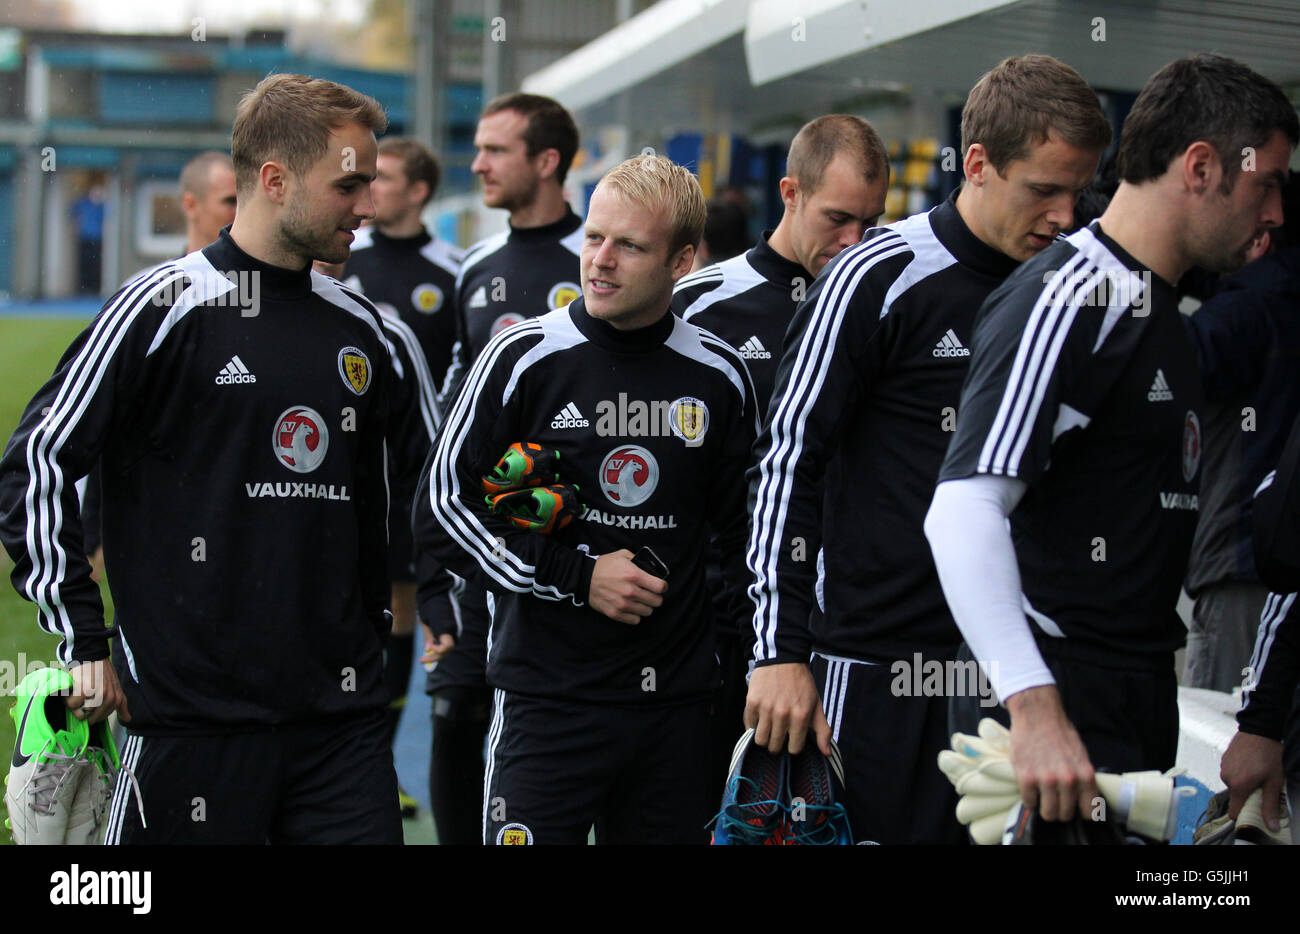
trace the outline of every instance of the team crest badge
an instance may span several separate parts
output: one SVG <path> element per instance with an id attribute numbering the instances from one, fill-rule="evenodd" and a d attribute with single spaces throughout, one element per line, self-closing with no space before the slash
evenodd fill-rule
<path id="1" fill-rule="evenodd" d="M 274 456 L 282 465 L 297 473 L 308 473 L 314 471 L 324 460 L 328 446 L 328 432 L 324 419 L 314 409 L 304 406 L 295 406 L 286 410 L 277 419 L 272 440 Z"/>
<path id="2" fill-rule="evenodd" d="M 503 826 L 499 831 L 496 837 L 496 845 L 533 845 L 533 836 L 530 830 L 525 825 L 518 823 L 510 823 Z"/>
<path id="3" fill-rule="evenodd" d="M 444 299 L 442 291 L 436 286 L 430 283 L 422 283 L 413 290 L 411 301 L 415 309 L 422 313 L 431 314 L 439 310 L 442 306 Z"/>
<path id="4" fill-rule="evenodd" d="M 349 346 L 340 350 L 338 357 L 339 372 L 345 384 L 358 396 L 363 394 L 369 386 L 371 379 L 371 372 L 370 361 L 364 352 L 355 346 Z"/>
<path id="5" fill-rule="evenodd" d="M 672 402 L 669 411 L 670 429 L 675 436 L 685 441 L 687 447 L 696 447 L 702 444 L 708 428 L 709 416 L 707 405 L 700 399 L 693 397 L 681 397 Z"/>
<path id="6" fill-rule="evenodd" d="M 490 330 L 490 336 L 494 337 L 498 334 L 510 327 L 524 322 L 527 318 L 515 313 L 507 313 L 500 316 L 493 321 Z"/>
<path id="7" fill-rule="evenodd" d="M 600 468 L 600 486 L 610 503 L 624 507 L 635 507 L 645 502 L 655 490 L 659 477 L 659 467 L 655 458 L 647 449 L 633 444 L 614 449 L 606 456 Z"/>
<path id="8" fill-rule="evenodd" d="M 566 281 L 554 284 L 547 295 L 547 307 L 552 310 L 564 307 L 581 296 L 581 287 L 575 283 Z"/>
<path id="9" fill-rule="evenodd" d="M 1202 451 L 1202 436 L 1198 417 L 1194 411 L 1188 410 L 1185 420 L 1182 448 L 1182 473 L 1185 481 L 1189 482 L 1196 476 Z"/>

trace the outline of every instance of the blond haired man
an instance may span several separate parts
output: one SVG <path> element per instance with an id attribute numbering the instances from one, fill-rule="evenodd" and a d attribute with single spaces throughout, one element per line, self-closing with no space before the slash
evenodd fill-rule
<path id="1" fill-rule="evenodd" d="M 643 156 L 623 162 L 604 177 L 591 198 L 582 247 L 582 296 L 565 307 L 507 330 L 488 343 L 447 416 L 431 464 L 430 491 L 417 499 L 417 540 L 459 573 L 484 575 L 493 605 L 487 680 L 496 689 L 484 802 L 485 843 L 582 843 L 594 822 L 599 842 L 690 842 L 703 839 L 693 804 L 700 799 L 707 745 L 707 710 L 715 671 L 703 564 L 709 526 L 717 531 L 733 587 L 743 588 L 744 467 L 756 428 L 754 396 L 744 362 L 726 343 L 669 313 L 672 285 L 689 271 L 706 213 L 697 182 L 686 170 L 659 156 Z M 481 478 L 513 442 L 532 442 L 558 452 L 562 480 L 578 487 L 585 508 L 580 519 L 548 536 L 519 530 L 485 506 Z M 633 552 L 648 546 L 670 570 L 672 583 L 633 564 Z"/>
<path id="2" fill-rule="evenodd" d="M 234 225 L 209 247 L 136 276 L 111 299 L 28 407 L 0 463 L 0 535 L 15 561 L 14 586 L 38 605 L 41 627 L 63 636 L 59 659 L 72 667 L 75 686 L 67 705 L 95 724 L 116 709 L 130 729 L 121 757 L 139 783 L 141 807 L 121 781 L 108 816 L 106 843 L 398 843 L 401 837 L 391 753 L 382 738 L 381 642 L 389 627 L 383 442 L 393 402 L 388 353 L 374 308 L 311 270 L 312 260 L 343 261 L 357 225 L 373 213 L 368 186 L 375 173 L 375 136 L 387 123 L 377 102 L 341 85 L 296 75 L 273 75 L 242 99 L 231 138 L 239 205 Z M 116 608 L 112 664 L 99 596 L 83 552 L 72 480 L 103 456 L 104 550 Z"/>

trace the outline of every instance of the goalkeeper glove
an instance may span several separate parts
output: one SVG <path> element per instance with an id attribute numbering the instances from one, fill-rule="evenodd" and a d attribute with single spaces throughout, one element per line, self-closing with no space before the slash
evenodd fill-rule
<path id="1" fill-rule="evenodd" d="M 517 490 L 487 496 L 486 500 L 493 513 L 506 519 L 519 529 L 548 534 L 565 527 L 582 511 L 578 487 L 554 483 L 553 485 Z"/>
<path id="2" fill-rule="evenodd" d="M 557 470 L 560 455 L 557 451 L 544 449 L 540 445 L 529 442 L 516 442 L 511 445 L 490 472 L 482 478 L 483 490 L 491 496 L 509 491 L 556 484 L 560 482 Z"/>
<path id="3" fill-rule="evenodd" d="M 979 844 L 998 843 L 1010 811 L 1020 800 L 1019 789 L 1010 760 L 1010 732 L 996 721 L 986 718 L 980 722 L 978 738 L 959 733 L 952 736 L 952 749 L 939 753 L 939 766 L 952 783 L 960 797 L 957 809 L 958 820 L 968 825 L 973 840 Z M 1114 774 L 1096 772 L 1097 787 L 1106 803 L 1130 831 L 1157 840 L 1171 840 L 1177 831 L 1177 802 L 1181 796 L 1195 793 L 1189 788 L 1175 788 L 1173 776 L 1153 771 Z"/>

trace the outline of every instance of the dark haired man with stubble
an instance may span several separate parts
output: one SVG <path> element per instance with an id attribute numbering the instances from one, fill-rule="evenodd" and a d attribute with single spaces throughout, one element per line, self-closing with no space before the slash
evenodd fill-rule
<path id="1" fill-rule="evenodd" d="M 1186 636 L 1175 609 L 1196 521 L 1201 449 L 1201 379 L 1178 310 L 1174 284 L 1193 265 L 1224 273 L 1242 267 L 1253 239 L 1283 221 L 1280 192 L 1300 129 L 1294 108 L 1277 85 L 1230 58 L 1204 54 L 1169 63 L 1148 81 L 1125 121 L 1118 156 L 1120 187 L 1101 217 L 1021 268 L 979 311 L 957 426 L 925 524 L 948 602 L 972 654 L 990 669 L 997 694 L 1010 716 L 1012 761 L 1024 804 L 1050 822 L 1093 812 L 1095 771 L 1163 770 L 1173 766 L 1179 735 L 1174 653 Z M 978 715 L 963 702 L 967 728 Z"/>

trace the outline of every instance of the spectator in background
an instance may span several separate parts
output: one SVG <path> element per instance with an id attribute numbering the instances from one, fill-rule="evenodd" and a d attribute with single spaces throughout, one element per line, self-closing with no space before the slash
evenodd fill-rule
<path id="1" fill-rule="evenodd" d="M 78 246 L 78 294 L 98 295 L 101 290 L 101 267 L 103 228 L 105 213 L 103 186 L 101 181 L 93 180 L 82 195 L 73 204 L 70 212 L 76 226 Z"/>

